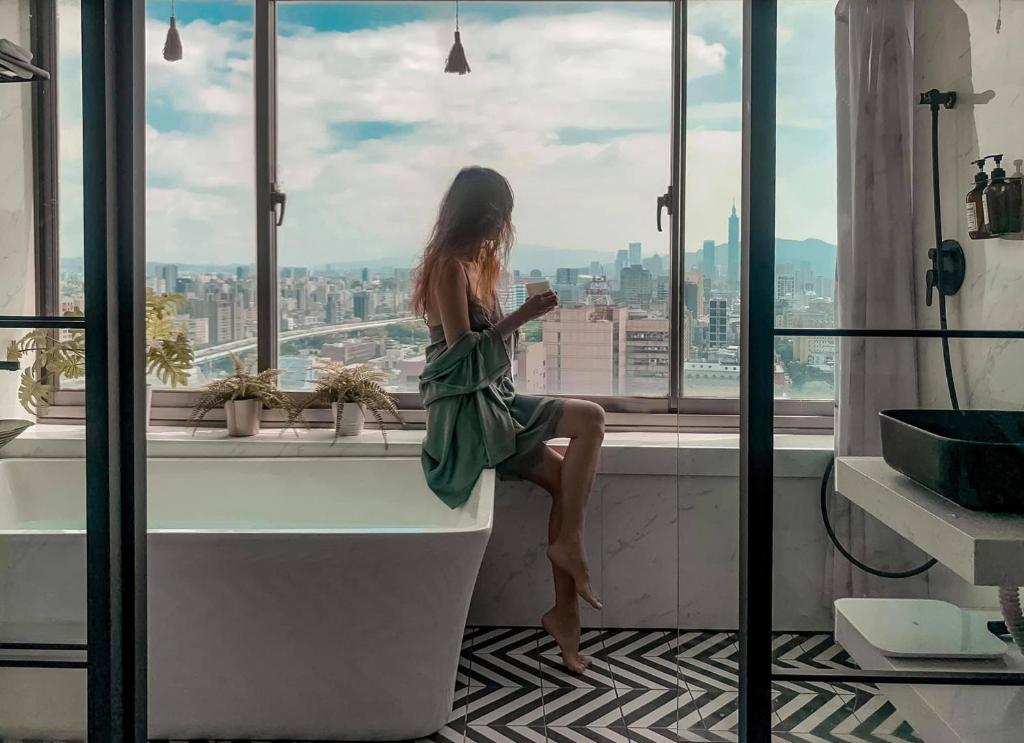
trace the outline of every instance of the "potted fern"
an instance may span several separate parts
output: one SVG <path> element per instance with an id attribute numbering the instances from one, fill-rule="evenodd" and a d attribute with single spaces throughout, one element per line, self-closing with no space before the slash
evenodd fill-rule
<path id="1" fill-rule="evenodd" d="M 230 376 L 210 382 L 203 390 L 190 415 L 189 423 L 195 430 L 206 416 L 214 409 L 224 407 L 226 417 L 228 434 L 235 437 L 252 436 L 259 432 L 261 412 L 264 407 L 284 409 L 290 426 L 301 416 L 301 409 L 296 406 L 289 395 L 278 388 L 277 382 L 283 370 L 271 369 L 252 374 L 236 354 L 232 353 L 233 372 Z"/>
<path id="2" fill-rule="evenodd" d="M 7 361 L 19 361 L 27 354 L 35 354 L 32 363 L 22 371 L 19 388 L 19 401 L 28 412 L 37 414 L 52 404 L 55 379 L 76 380 L 85 377 L 85 330 L 73 329 L 58 332 L 46 329 L 33 329 L 7 346 Z M 174 387 L 187 384 L 194 361 L 194 354 L 185 323 L 176 323 L 174 318 L 186 299 L 180 294 L 157 293 L 147 289 L 145 311 L 146 345 L 145 353 L 147 374 L 155 376 L 161 383 Z M 146 419 L 148 424 L 152 389 L 147 385 Z M 67 312 L 65 317 L 82 317 L 82 312 Z"/>
<path id="3" fill-rule="evenodd" d="M 334 424 L 334 437 L 357 435 L 363 431 L 367 411 L 376 420 L 384 438 L 385 447 L 389 446 L 382 413 L 388 412 L 404 425 L 394 398 L 383 388 L 382 383 L 386 378 L 382 372 L 366 365 L 353 365 L 347 366 L 337 362 L 321 361 L 313 367 L 317 373 L 312 394 L 305 407 L 330 405 Z"/>

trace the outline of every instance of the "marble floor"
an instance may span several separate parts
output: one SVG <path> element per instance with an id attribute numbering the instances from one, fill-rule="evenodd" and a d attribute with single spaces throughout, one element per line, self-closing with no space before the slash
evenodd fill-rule
<path id="1" fill-rule="evenodd" d="M 593 658 L 591 669 L 581 678 L 562 671 L 555 644 L 539 630 L 516 628 L 468 628 L 465 638 L 453 712 L 449 725 L 429 740 L 465 743 L 472 741 L 558 741 L 612 741 L 626 743 L 659 743 L 663 741 L 737 741 L 737 645 L 734 633 L 710 631 L 588 630 L 583 637 L 584 651 Z M 776 683 L 774 693 L 775 738 L 779 741 L 864 743 L 920 740 L 876 687 L 858 684 L 798 683 Z M 774 657 L 782 666 L 830 668 L 855 666 L 830 635 L 782 633 L 775 636 Z"/>

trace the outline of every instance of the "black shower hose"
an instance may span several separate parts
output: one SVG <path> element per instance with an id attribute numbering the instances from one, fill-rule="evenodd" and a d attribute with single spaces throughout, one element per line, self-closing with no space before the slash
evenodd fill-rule
<path id="1" fill-rule="evenodd" d="M 948 329 L 945 295 L 942 288 L 942 235 L 940 206 L 939 157 L 938 126 L 939 104 L 931 103 L 931 145 L 932 167 L 933 205 L 936 242 L 936 277 L 939 307 L 940 325 L 942 330 Z M 924 573 L 938 563 L 934 557 L 914 568 L 903 571 L 887 571 L 867 565 L 852 555 L 841 543 L 836 535 L 829 518 L 827 497 L 829 483 L 834 470 L 835 458 L 833 457 L 829 462 L 822 478 L 820 492 L 820 504 L 822 519 L 830 540 L 839 552 L 850 562 L 863 571 L 878 577 L 893 579 L 905 579 Z M 945 374 L 952 410 L 960 410 L 951 363 L 949 341 L 944 335 L 941 339 Z"/>

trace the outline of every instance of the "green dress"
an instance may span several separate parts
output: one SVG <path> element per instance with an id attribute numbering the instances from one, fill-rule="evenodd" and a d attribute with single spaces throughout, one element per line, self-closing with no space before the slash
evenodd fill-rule
<path id="1" fill-rule="evenodd" d="M 541 462 L 544 442 L 555 437 L 563 401 L 552 397 L 519 394 L 515 392 L 511 372 L 515 340 L 502 338 L 494 324 L 500 319 L 500 312 L 491 312 L 470 300 L 470 331 L 449 348 L 441 325 L 430 327 L 431 342 L 426 351 L 426 365 L 420 377 L 420 390 L 427 413 L 426 434 L 421 457 L 426 481 L 435 494 L 452 509 L 461 506 L 468 498 L 482 470 L 493 466 L 501 477 L 521 477 L 531 474 Z"/>

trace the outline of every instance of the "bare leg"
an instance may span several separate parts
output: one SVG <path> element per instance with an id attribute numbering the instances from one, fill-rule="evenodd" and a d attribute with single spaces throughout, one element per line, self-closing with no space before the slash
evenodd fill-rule
<path id="1" fill-rule="evenodd" d="M 564 404 L 563 413 L 558 428 L 558 436 L 571 439 L 563 457 L 561 472 L 560 520 L 557 535 L 548 548 L 549 560 L 572 577 L 576 592 L 594 608 L 601 609 L 603 605 L 591 588 L 589 571 L 584 546 L 584 519 L 586 507 L 592 487 L 604 432 L 604 413 L 601 407 L 591 402 L 579 400 L 567 400 Z"/>
<path id="2" fill-rule="evenodd" d="M 565 666 L 574 673 L 583 673 L 590 664 L 589 659 L 579 653 L 580 631 L 580 616 L 575 584 L 571 575 L 552 563 L 555 592 L 555 605 L 542 616 L 542 625 L 559 646 Z M 543 463 L 538 471 L 527 476 L 532 481 L 541 486 L 551 494 L 552 500 L 548 526 L 548 541 L 549 545 L 556 539 L 561 527 L 561 481 L 562 455 L 545 446 Z"/>

